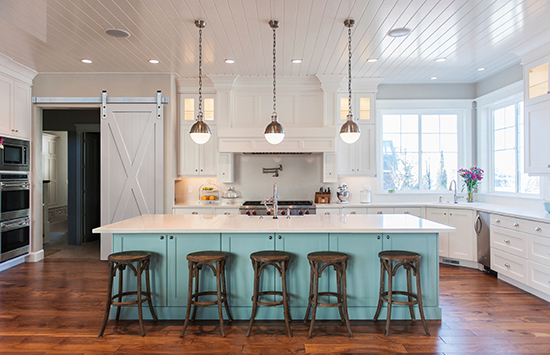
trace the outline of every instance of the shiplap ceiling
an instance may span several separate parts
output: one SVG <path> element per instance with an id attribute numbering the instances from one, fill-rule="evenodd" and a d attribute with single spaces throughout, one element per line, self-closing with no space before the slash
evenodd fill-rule
<path id="1" fill-rule="evenodd" d="M 384 83 L 426 83 L 435 75 L 438 82 L 475 82 L 521 61 L 510 49 L 543 32 L 550 33 L 550 1 L 546 0 L 0 0 L 0 52 L 16 61 L 41 73 L 172 73 L 180 77 L 197 77 L 198 31 L 193 22 L 198 19 L 205 19 L 203 50 L 204 54 L 203 73 L 208 74 L 225 74 L 251 76 L 270 76 L 272 69 L 272 30 L 267 23 L 271 18 L 282 23 L 277 31 L 277 60 L 278 76 L 347 75 L 347 30 L 342 23 L 347 17 L 357 21 L 352 33 L 353 51 L 353 77 L 384 77 Z M 127 40 L 108 37 L 103 31 L 109 28 L 125 29 L 132 34 Z M 385 34 L 394 27 L 408 27 L 413 31 L 408 37 L 392 38 Z M 290 63 L 295 57 L 304 60 L 301 64 Z M 82 57 L 93 60 L 92 64 L 81 63 Z M 439 56 L 448 59 L 442 63 L 434 62 Z M 148 59 L 159 59 L 159 64 L 149 64 Z M 235 59 L 235 64 L 225 64 L 224 59 Z M 367 63 L 368 58 L 378 58 L 377 63 Z"/>

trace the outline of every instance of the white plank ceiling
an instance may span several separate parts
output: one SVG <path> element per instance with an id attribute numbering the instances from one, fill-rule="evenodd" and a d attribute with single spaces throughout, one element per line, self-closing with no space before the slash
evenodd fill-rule
<path id="1" fill-rule="evenodd" d="M 277 75 L 292 76 L 347 74 L 347 30 L 342 23 L 347 17 L 356 20 L 352 35 L 354 77 L 384 77 L 384 83 L 412 83 L 435 82 L 429 79 L 435 75 L 437 82 L 475 82 L 521 61 L 510 49 L 543 32 L 550 33 L 550 1 L 546 0 L 0 0 L 0 52 L 16 61 L 41 73 L 172 73 L 180 77 L 197 77 L 198 31 L 193 22 L 199 18 L 208 22 L 204 32 L 204 73 L 252 76 L 271 76 L 272 35 L 268 22 L 272 18 L 281 21 L 277 34 Z M 109 28 L 125 29 L 132 34 L 127 40 L 108 37 L 103 31 Z M 408 37 L 394 38 L 386 36 L 389 29 L 408 26 L 413 31 Z M 93 60 L 92 64 L 81 63 L 83 57 Z M 291 59 L 303 59 L 302 64 L 292 64 Z M 148 59 L 158 59 L 160 64 L 149 64 Z M 235 59 L 235 64 L 225 64 L 224 59 Z M 439 57 L 448 58 L 444 63 L 434 62 Z M 370 58 L 378 58 L 376 63 L 366 62 Z"/>

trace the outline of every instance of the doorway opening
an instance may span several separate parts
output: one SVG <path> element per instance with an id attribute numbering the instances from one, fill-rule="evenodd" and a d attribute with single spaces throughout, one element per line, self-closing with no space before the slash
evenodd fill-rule
<path id="1" fill-rule="evenodd" d="M 43 109 L 43 123 L 42 147 L 44 206 L 44 250 L 46 258 L 92 258 L 99 259 L 99 236 L 92 233 L 92 229 L 100 225 L 100 109 Z"/>

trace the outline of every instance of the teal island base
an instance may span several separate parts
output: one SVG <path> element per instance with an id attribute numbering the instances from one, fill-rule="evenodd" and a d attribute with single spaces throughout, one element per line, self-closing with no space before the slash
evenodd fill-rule
<path id="1" fill-rule="evenodd" d="M 421 282 L 424 310 L 427 319 L 441 319 L 441 309 L 439 305 L 439 280 L 438 233 L 384 233 L 189 233 L 167 234 L 142 234 L 114 233 L 113 238 L 113 252 L 136 250 L 146 250 L 153 253 L 151 264 L 151 283 L 154 307 L 159 319 L 176 319 L 181 320 L 185 318 L 188 290 L 188 266 L 186 255 L 192 252 L 206 250 L 221 250 L 229 253 L 226 269 L 228 299 L 233 319 L 248 320 L 252 311 L 253 270 L 250 258 L 251 253 L 262 250 L 278 250 L 293 254 L 287 275 L 288 291 L 290 295 L 290 312 L 293 320 L 303 319 L 307 306 L 310 272 L 307 254 L 311 252 L 327 250 L 347 253 L 350 257 L 347 272 L 348 317 L 353 320 L 367 320 L 373 318 L 378 300 L 380 269 L 379 252 L 383 250 L 407 250 L 421 254 Z M 261 290 L 281 290 L 281 280 L 274 268 L 269 267 L 262 272 Z M 283 307 L 265 307 L 259 306 L 256 318 L 268 320 L 283 319 Z M 335 273 L 330 266 L 324 272 L 320 280 L 319 290 L 336 291 Z M 215 290 L 215 278 L 209 268 L 202 268 L 200 278 L 202 290 Z M 197 319 L 218 319 L 217 306 L 198 307 Z M 317 319 L 340 319 L 337 309 L 318 307 Z M 406 290 L 406 272 L 401 267 L 394 279 L 394 290 Z M 408 306 L 392 306 L 392 319 L 410 319 Z M 121 319 L 137 319 L 137 307 L 122 307 Z M 125 291 L 136 289 L 135 275 L 124 275 Z M 144 318 L 152 319 L 148 308 L 144 307 Z M 379 319 L 386 319 L 386 309 L 385 304 Z M 116 314 L 116 307 L 111 312 L 111 319 Z M 413 281 L 413 293 L 417 289 Z M 415 306 L 416 317 L 420 317 Z M 115 279 L 115 290 L 118 283 Z"/>

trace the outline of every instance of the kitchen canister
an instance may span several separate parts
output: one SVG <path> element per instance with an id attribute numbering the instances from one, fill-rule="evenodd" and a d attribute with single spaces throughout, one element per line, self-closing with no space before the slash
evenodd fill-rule
<path id="1" fill-rule="evenodd" d="M 360 193 L 360 203 L 371 203 L 371 191 L 365 188 L 366 189 L 361 190 Z"/>

